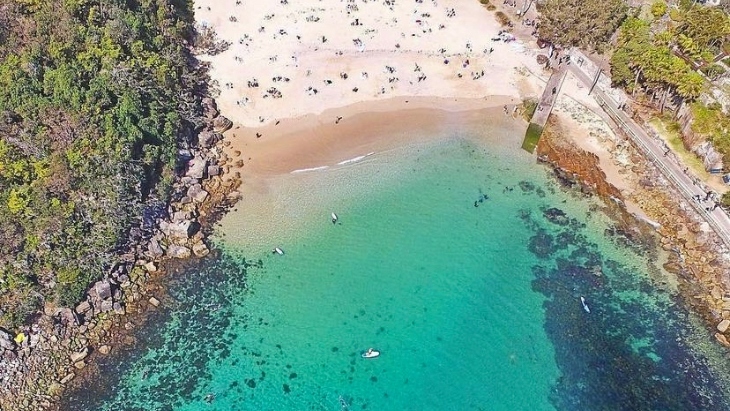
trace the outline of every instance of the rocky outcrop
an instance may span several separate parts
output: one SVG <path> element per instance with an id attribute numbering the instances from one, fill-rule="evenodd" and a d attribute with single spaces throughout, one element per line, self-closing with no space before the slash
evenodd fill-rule
<path id="1" fill-rule="evenodd" d="M 118 263 L 105 272 L 103 277 L 90 286 L 84 298 L 73 309 L 49 306 L 36 323 L 11 332 L 0 329 L 0 409 L 12 409 L 16 411 L 53 410 L 61 392 L 70 385 L 82 383 L 96 355 L 108 355 L 114 353 L 113 346 L 120 344 L 134 344 L 135 338 L 128 334 L 137 327 L 127 318 L 144 318 L 144 311 L 162 304 L 151 292 L 165 294 L 150 282 L 161 275 L 169 261 L 209 255 L 210 251 L 205 242 L 205 230 L 218 216 L 237 200 L 238 180 L 225 175 L 225 164 L 229 161 L 219 147 L 222 137 L 220 133 L 230 128 L 232 122 L 220 115 L 213 99 L 203 99 L 203 113 L 207 121 L 195 140 L 200 143 L 196 147 L 182 146 L 179 151 L 180 173 L 172 188 L 172 201 L 156 215 L 154 222 L 130 230 L 130 247 L 119 255 Z M 25 338 L 14 338 L 21 331 Z"/>
<path id="2" fill-rule="evenodd" d="M 598 157 L 594 154 L 581 149 L 567 139 L 561 137 L 562 130 L 552 117 L 538 143 L 536 151 L 540 159 L 550 163 L 553 167 L 559 179 L 564 183 L 570 185 L 580 183 L 581 189 L 585 192 L 594 194 L 607 199 L 613 198 L 619 200 L 623 198 L 621 192 L 607 181 L 605 173 L 601 170 Z"/>
<path id="3" fill-rule="evenodd" d="M 597 157 L 580 149 L 562 132 L 556 120 L 552 118 L 537 147 L 539 158 L 553 167 L 560 181 L 567 185 L 578 185 L 582 191 L 600 196 L 605 200 L 606 211 L 616 222 L 615 231 L 621 233 L 629 240 L 639 235 L 637 244 L 656 244 L 667 252 L 668 260 L 662 267 L 676 275 L 680 292 L 686 302 L 705 318 L 708 330 L 713 330 L 715 338 L 719 343 L 729 348 L 730 324 L 730 263 L 726 246 L 718 239 L 709 226 L 663 177 L 660 172 L 633 147 L 630 140 L 618 135 L 620 141 L 612 155 L 615 164 L 623 168 L 624 174 L 631 188 L 624 192 L 609 184 L 599 166 Z M 642 220 L 625 210 L 624 201 L 630 202 L 639 208 L 644 215 Z"/>

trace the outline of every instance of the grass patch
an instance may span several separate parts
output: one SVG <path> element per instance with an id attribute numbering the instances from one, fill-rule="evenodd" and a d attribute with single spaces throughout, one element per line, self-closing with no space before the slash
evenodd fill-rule
<path id="1" fill-rule="evenodd" d="M 537 145 L 541 135 L 543 131 L 542 127 L 534 123 L 530 123 L 527 129 L 524 141 L 523 140 L 522 148 L 530 153 L 533 153 Z"/>
<path id="2" fill-rule="evenodd" d="M 522 114 L 524 119 L 529 122 L 534 114 L 535 111 L 537 107 L 537 100 L 531 99 L 525 99 L 527 100 L 523 100 L 522 107 Z"/>
<path id="3" fill-rule="evenodd" d="M 681 160 L 685 164 L 698 176 L 705 181 L 711 175 L 706 171 L 703 163 L 701 159 L 693 153 L 687 150 L 684 145 L 679 129 L 679 125 L 676 121 L 655 117 L 648 122 L 656 132 L 665 140 L 667 144 L 672 150 Z"/>
<path id="4" fill-rule="evenodd" d="M 495 14 L 496 17 L 498 22 L 503 26 L 507 26 L 510 22 L 509 18 L 505 13 L 501 11 L 497 11 Z"/>
<path id="5" fill-rule="evenodd" d="M 480 2 L 481 4 L 486 6 L 489 5 L 490 5 L 490 1 L 488 0 L 480 0 Z"/>
<path id="6" fill-rule="evenodd" d="M 486 7 L 487 10 L 490 11 L 494 11 L 496 8 L 497 7 L 492 4 L 488 4 Z"/>

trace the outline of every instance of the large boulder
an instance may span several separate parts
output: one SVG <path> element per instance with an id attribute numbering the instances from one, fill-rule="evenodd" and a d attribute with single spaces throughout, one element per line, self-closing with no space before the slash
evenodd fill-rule
<path id="1" fill-rule="evenodd" d="M 219 115 L 219 111 L 216 103 L 214 99 L 207 97 L 202 100 L 203 113 L 207 119 L 213 119 Z"/>
<path id="2" fill-rule="evenodd" d="M 152 237 L 148 245 L 148 249 L 149 255 L 153 258 L 157 258 L 161 257 L 164 253 L 164 251 L 159 243 L 159 239 L 155 237 Z"/>
<path id="3" fill-rule="evenodd" d="M 173 240 L 185 240 L 189 238 L 197 232 L 199 228 L 199 225 L 193 221 L 189 220 L 182 220 L 184 221 L 172 222 L 160 221 L 160 230 L 169 238 Z"/>
<path id="4" fill-rule="evenodd" d="M 230 120 L 224 116 L 219 116 L 214 119 L 213 124 L 213 129 L 215 133 L 222 133 L 228 130 L 232 127 L 233 124 L 231 120 Z"/>
<path id="5" fill-rule="evenodd" d="M 199 146 L 206 149 L 211 147 L 215 145 L 219 141 L 223 138 L 222 134 L 211 131 L 207 131 L 203 130 L 198 134 L 198 138 Z"/>
<path id="6" fill-rule="evenodd" d="M 88 301 L 85 300 L 83 301 L 77 305 L 75 309 L 76 313 L 83 315 L 84 314 L 91 310 L 91 306 Z"/>
<path id="7" fill-rule="evenodd" d="M 87 357 L 88 353 L 88 348 L 85 347 L 84 349 L 78 352 L 71 353 L 70 358 L 72 363 L 75 363 L 83 360 Z"/>
<path id="8" fill-rule="evenodd" d="M 99 298 L 104 300 L 112 297 L 111 283 L 107 280 L 101 280 L 96 283 L 94 287 L 96 291 Z"/>
<path id="9" fill-rule="evenodd" d="M 186 176 L 191 177 L 197 179 L 203 179 L 208 164 L 207 160 L 199 156 L 196 156 L 188 162 L 188 166 Z"/>
<path id="10" fill-rule="evenodd" d="M 717 326 L 717 330 L 722 333 L 723 333 L 728 330 L 728 329 L 730 326 L 730 320 L 726 319 L 723 319 Z"/>
<path id="11" fill-rule="evenodd" d="M 203 190 L 201 184 L 196 184 L 190 187 L 189 186 L 186 196 L 190 198 L 195 202 L 199 203 L 203 202 L 207 198 L 209 194 L 207 191 Z"/>
<path id="12" fill-rule="evenodd" d="M 108 312 L 113 310 L 113 301 L 110 299 L 101 301 L 100 312 L 105 313 L 103 312 Z"/>
<path id="13" fill-rule="evenodd" d="M 193 245 L 192 250 L 194 254 L 198 257 L 203 257 L 209 254 L 209 250 L 206 245 L 203 241 L 200 241 Z"/>
<path id="14" fill-rule="evenodd" d="M 219 166 L 217 165 L 210 165 L 209 167 L 208 165 L 207 171 L 208 177 L 212 177 L 220 175 L 221 171 Z"/>
<path id="15" fill-rule="evenodd" d="M 188 248 L 183 246 L 172 244 L 167 249 L 167 255 L 172 258 L 185 259 L 191 257 L 191 250 Z"/>
<path id="16" fill-rule="evenodd" d="M 59 310 L 58 317 L 61 323 L 67 326 L 72 325 L 78 325 L 77 317 L 70 308 L 63 308 Z"/>
<path id="17" fill-rule="evenodd" d="M 1 329 L 0 330 L 0 348 L 2 348 L 6 350 L 14 350 L 15 348 L 15 344 L 11 335 L 7 332 Z"/>

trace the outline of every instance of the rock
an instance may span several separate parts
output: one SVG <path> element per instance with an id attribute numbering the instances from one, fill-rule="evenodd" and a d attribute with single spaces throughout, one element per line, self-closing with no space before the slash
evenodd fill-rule
<path id="1" fill-rule="evenodd" d="M 155 262 L 150 261 L 150 262 L 145 263 L 143 266 L 148 272 L 153 273 L 157 272 L 158 270 L 156 265 Z"/>
<path id="2" fill-rule="evenodd" d="M 164 253 L 164 251 L 160 245 L 158 240 L 157 239 L 153 237 L 150 241 L 148 245 L 148 249 L 149 255 L 153 258 L 157 258 L 161 257 Z"/>
<path id="3" fill-rule="evenodd" d="M 111 349 L 112 348 L 108 345 L 103 345 L 98 348 L 98 352 L 102 354 L 103 355 L 107 355 L 110 353 Z"/>
<path id="4" fill-rule="evenodd" d="M 188 162 L 188 170 L 187 168 L 186 176 L 194 178 L 199 180 L 204 178 L 204 174 L 206 170 L 208 165 L 207 160 L 199 156 L 196 156 Z"/>
<path id="5" fill-rule="evenodd" d="M 93 287 L 95 292 L 99 299 L 104 300 L 111 298 L 112 294 L 111 287 L 111 283 L 107 280 L 99 280 Z"/>
<path id="6" fill-rule="evenodd" d="M 209 250 L 205 243 L 201 241 L 195 244 L 194 244 L 192 248 L 192 252 L 198 257 L 203 257 L 209 254 Z"/>
<path id="7" fill-rule="evenodd" d="M 86 347 L 81 351 L 72 353 L 70 356 L 71 362 L 74 363 L 84 360 L 87 357 L 88 353 L 88 348 Z"/>
<path id="8" fill-rule="evenodd" d="M 110 298 L 109 300 L 105 300 L 101 302 L 100 312 L 108 312 L 113 310 L 113 302 Z"/>
<path id="9" fill-rule="evenodd" d="M 1 329 L 0 330 L 0 348 L 2 348 L 6 350 L 11 350 L 11 351 L 15 349 L 15 344 L 11 335 L 7 332 Z"/>
<path id="10" fill-rule="evenodd" d="M 80 361 L 73 364 L 74 367 L 80 370 L 84 368 L 85 368 L 86 364 L 84 361 Z"/>
<path id="11" fill-rule="evenodd" d="M 41 342 L 42 337 L 40 334 L 36 334 L 34 333 L 30 335 L 29 340 L 29 346 L 31 347 L 35 347 L 37 346 L 39 342 Z"/>
<path id="12" fill-rule="evenodd" d="M 174 223 L 163 221 L 160 222 L 160 228 L 163 233 L 169 238 L 176 240 L 186 240 L 197 231 L 197 227 L 193 227 L 193 222 L 189 220 L 186 220 Z"/>
<path id="13" fill-rule="evenodd" d="M 185 259 L 191 257 L 191 250 L 184 246 L 177 245 L 173 244 L 168 247 L 166 252 L 168 256 L 172 258 Z"/>
<path id="14" fill-rule="evenodd" d="M 78 325 L 77 318 L 74 314 L 72 310 L 69 308 L 64 308 L 59 310 L 58 317 L 62 324 L 67 325 Z"/>
<path id="15" fill-rule="evenodd" d="M 220 134 L 215 132 L 207 131 L 201 131 L 198 136 L 198 140 L 200 147 L 205 148 L 210 148 L 224 137 Z"/>
<path id="16" fill-rule="evenodd" d="M 212 177 L 220 175 L 220 173 L 221 171 L 219 166 L 215 165 L 208 166 L 207 173 L 208 177 Z"/>
<path id="17" fill-rule="evenodd" d="M 91 308 L 91 306 L 88 301 L 82 301 L 81 303 L 77 305 L 75 309 L 76 313 L 80 314 L 84 314 L 88 312 Z"/>
<path id="18" fill-rule="evenodd" d="M 206 96 L 201 103 L 205 117 L 212 120 L 219 115 L 219 111 L 216 102 L 211 98 Z"/>
<path id="19" fill-rule="evenodd" d="M 202 189 L 201 184 L 196 184 L 188 188 L 187 192 L 187 196 L 191 198 L 198 203 L 202 203 L 208 196 L 208 192 Z"/>
<path id="20" fill-rule="evenodd" d="M 115 313 L 120 315 L 124 315 L 125 313 L 125 308 L 119 302 L 115 302 L 112 307 Z"/>
<path id="21" fill-rule="evenodd" d="M 172 222 L 180 222 L 186 220 L 192 220 L 193 216 L 191 212 L 187 211 L 177 211 L 172 214 Z"/>
<path id="22" fill-rule="evenodd" d="M 714 335 L 717 341 L 721 344 L 726 347 L 730 347 L 730 342 L 724 334 L 719 333 L 715 333 L 715 335 Z"/>
<path id="23" fill-rule="evenodd" d="M 717 326 L 717 330 L 722 333 L 724 333 L 730 326 L 730 320 L 726 319 L 723 319 Z"/>
<path id="24" fill-rule="evenodd" d="M 75 373 L 72 372 L 68 374 L 60 380 L 60 384 L 65 384 L 69 382 L 75 377 Z"/>
<path id="25" fill-rule="evenodd" d="M 230 129 L 233 125 L 232 121 L 228 119 L 224 116 L 217 116 L 213 121 L 213 128 L 214 132 L 218 133 L 222 133 Z"/>
<path id="26" fill-rule="evenodd" d="M 157 307 L 160 305 L 160 301 L 154 297 L 150 297 L 148 301 L 152 306 Z"/>

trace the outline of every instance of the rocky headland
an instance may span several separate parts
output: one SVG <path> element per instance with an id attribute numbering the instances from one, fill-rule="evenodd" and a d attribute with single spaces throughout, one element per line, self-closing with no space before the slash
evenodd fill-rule
<path id="1" fill-rule="evenodd" d="M 133 229 L 134 241 L 125 254 L 120 255 L 117 264 L 88 289 L 85 299 L 73 308 L 57 307 L 47 304 L 34 323 L 25 327 L 15 336 L 0 328 L 0 409 L 27 410 L 57 410 L 59 397 L 67 388 L 82 385 L 94 374 L 93 357 L 110 355 L 118 345 L 135 345 L 134 330 L 145 322 L 146 313 L 164 303 L 164 287 L 158 279 L 162 279 L 167 268 L 187 259 L 206 257 L 210 251 L 206 242 L 206 235 L 218 216 L 238 200 L 239 179 L 229 173 L 233 160 L 223 152 L 223 133 L 232 126 L 232 122 L 220 114 L 213 99 L 204 97 L 201 102 L 205 120 L 203 126 L 197 133 L 197 143 L 179 150 L 179 168 L 170 203 L 149 218 L 151 236 L 140 235 Z"/>

